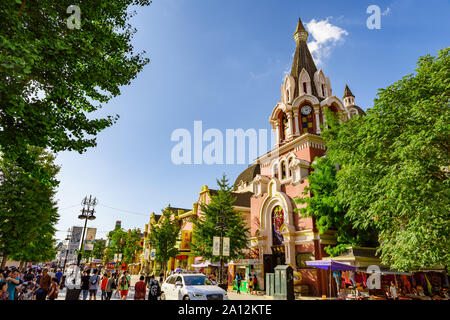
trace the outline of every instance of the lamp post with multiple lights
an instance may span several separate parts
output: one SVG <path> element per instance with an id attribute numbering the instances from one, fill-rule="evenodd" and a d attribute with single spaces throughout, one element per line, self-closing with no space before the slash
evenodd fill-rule
<path id="1" fill-rule="evenodd" d="M 83 205 L 83 209 L 81 210 L 81 214 L 77 217 L 82 220 L 84 219 L 85 221 L 81 242 L 81 246 L 80 250 L 78 254 L 77 265 L 79 266 L 81 261 L 82 255 L 84 252 L 84 239 L 86 231 L 87 221 L 89 220 L 93 220 L 97 217 L 94 216 L 95 211 L 94 207 L 98 204 L 98 200 L 95 198 L 92 199 L 92 195 L 90 195 L 88 199 L 87 195 L 82 201 L 81 204 Z"/>

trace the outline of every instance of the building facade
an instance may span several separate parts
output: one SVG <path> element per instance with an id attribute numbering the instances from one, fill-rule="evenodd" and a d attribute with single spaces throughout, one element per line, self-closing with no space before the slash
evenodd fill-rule
<path id="1" fill-rule="evenodd" d="M 290 75 L 286 76 L 281 88 L 281 100 L 271 112 L 269 120 L 276 137 L 276 143 L 272 150 L 256 159 L 255 172 L 258 172 L 251 181 L 249 176 L 237 182 L 236 191 L 252 188 L 250 223 L 251 233 L 251 246 L 263 267 L 264 274 L 272 272 L 278 264 L 290 264 L 299 275 L 301 284 L 307 285 L 311 295 L 321 295 L 326 292 L 327 280 L 325 272 L 307 267 L 304 262 L 308 260 L 320 260 L 327 256 L 323 247 L 336 243 L 332 232 L 319 235 L 313 218 L 304 218 L 293 210 L 302 206 L 294 204 L 295 197 L 300 197 L 308 184 L 307 179 L 314 159 L 325 155 L 326 148 L 324 140 L 320 136 L 321 130 L 326 124 L 325 113 L 330 109 L 342 122 L 365 111 L 355 105 L 355 97 L 346 85 L 343 100 L 333 94 L 330 78 L 326 76 L 323 70 L 317 68 L 307 45 L 308 34 L 300 19 L 294 34 L 296 48 Z"/>

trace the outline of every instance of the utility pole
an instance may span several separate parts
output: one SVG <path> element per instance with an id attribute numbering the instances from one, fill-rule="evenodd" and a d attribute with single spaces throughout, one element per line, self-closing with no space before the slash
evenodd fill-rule
<path id="1" fill-rule="evenodd" d="M 81 204 L 83 205 L 83 209 L 81 211 L 82 213 L 77 217 L 82 220 L 83 220 L 84 218 L 85 222 L 83 230 L 81 242 L 81 246 L 80 250 L 78 254 L 77 264 L 79 267 L 81 260 L 82 254 L 84 251 L 84 239 L 86 231 L 87 221 L 88 220 L 93 220 L 96 218 L 94 215 L 95 210 L 94 209 L 97 204 L 98 204 L 98 200 L 96 198 L 92 199 L 92 195 L 90 195 L 88 200 L 87 196 L 82 200 Z"/>

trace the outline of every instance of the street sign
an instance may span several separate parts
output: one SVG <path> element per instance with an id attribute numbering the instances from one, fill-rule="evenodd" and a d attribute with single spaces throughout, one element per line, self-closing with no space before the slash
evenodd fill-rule
<path id="1" fill-rule="evenodd" d="M 213 239 L 213 255 L 215 256 L 219 256 L 220 254 L 220 237 L 214 236 Z"/>
<path id="2" fill-rule="evenodd" d="M 228 237 L 224 237 L 223 240 L 223 256 L 229 256 L 230 254 L 230 238 Z"/>

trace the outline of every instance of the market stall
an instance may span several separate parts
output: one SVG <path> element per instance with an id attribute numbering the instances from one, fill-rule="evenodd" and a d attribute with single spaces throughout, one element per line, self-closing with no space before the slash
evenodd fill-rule
<path id="1" fill-rule="evenodd" d="M 356 267 L 346 264 L 338 262 L 331 260 L 315 260 L 313 261 L 306 261 L 306 265 L 317 268 L 328 270 L 329 278 L 329 296 L 331 299 L 332 293 L 332 271 L 355 271 Z"/>
<path id="2" fill-rule="evenodd" d="M 262 266 L 258 259 L 237 259 L 229 262 L 228 273 L 228 285 L 229 289 L 237 291 L 237 284 L 236 277 L 239 276 L 241 280 L 240 292 L 249 292 L 248 283 L 249 285 L 250 276 L 256 276 L 257 280 L 257 284 L 254 291 L 260 290 L 259 283 L 263 283 L 263 277 Z"/>

